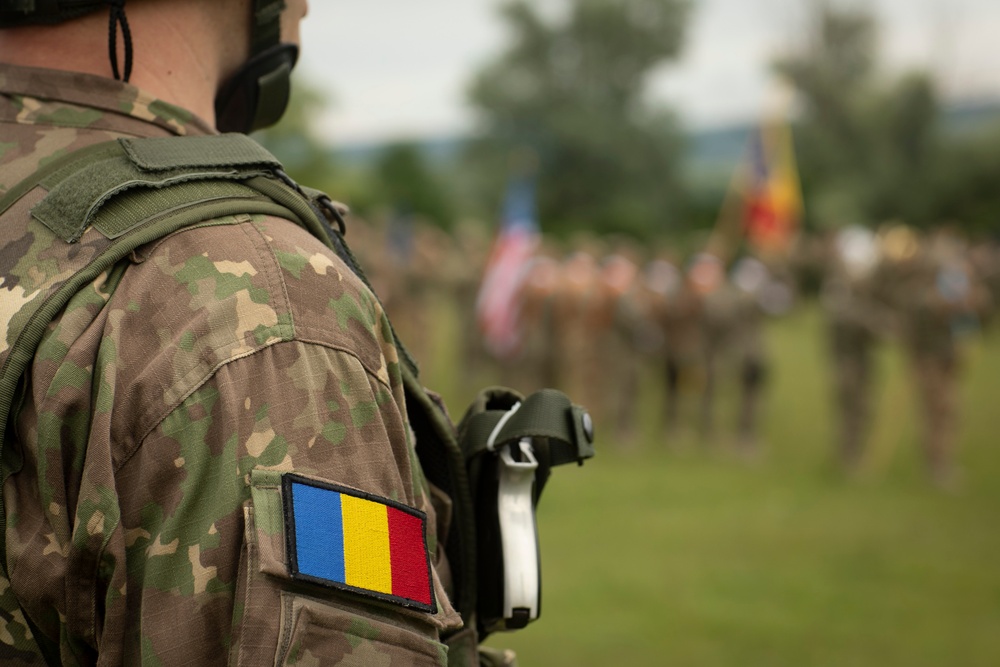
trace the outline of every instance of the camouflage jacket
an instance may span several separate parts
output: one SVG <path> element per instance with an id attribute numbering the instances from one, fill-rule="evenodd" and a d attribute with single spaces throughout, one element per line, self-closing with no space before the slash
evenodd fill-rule
<path id="1" fill-rule="evenodd" d="M 5 468 L 15 468 L 3 487 L 7 518 L 6 563 L 10 583 L 0 595 L 14 595 L 39 632 L 57 647 L 63 665 L 196 665 L 330 664 L 441 665 L 448 659 L 439 634 L 461 624 L 447 596 L 448 568 L 436 536 L 447 527 L 417 462 L 407 418 L 399 363 L 386 317 L 377 301 L 337 256 L 293 222 L 267 216 L 235 215 L 188 228 L 141 248 L 73 297 L 42 339 L 5 440 Z M 128 85 L 95 76 L 4 66 L 0 69 L 0 196 L 41 166 L 70 151 L 113 138 L 204 134 L 214 132 L 205 123 Z M 310 488 L 336 488 L 371 508 L 414 508 L 427 514 L 424 556 L 430 560 L 431 611 L 410 608 L 372 582 L 344 590 L 289 575 L 287 534 L 289 473 Z M 49 283 L 60 279 L 66 256 L 87 251 L 94 229 L 73 245 L 51 236 L 30 218 L 30 195 L 0 216 L 0 363 L 9 349 L 20 311 Z M 314 526 L 332 522 L 327 501 L 300 509 L 297 499 L 293 519 Z M 0 643 L 17 646 L 29 633 L 22 618 L 0 619 Z M 358 544 L 344 534 L 345 560 Z"/>

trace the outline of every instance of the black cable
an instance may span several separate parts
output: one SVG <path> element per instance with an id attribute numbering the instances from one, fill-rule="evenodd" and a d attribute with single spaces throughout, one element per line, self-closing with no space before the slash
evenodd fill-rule
<path id="1" fill-rule="evenodd" d="M 133 48 L 131 34 L 125 11 L 125 0 L 110 0 L 109 27 L 109 54 L 113 73 L 115 80 L 129 81 L 131 76 L 133 60 Z M 125 61 L 124 78 L 120 74 L 118 62 L 117 43 L 117 34 L 119 24 L 122 31 L 125 54 Z"/>

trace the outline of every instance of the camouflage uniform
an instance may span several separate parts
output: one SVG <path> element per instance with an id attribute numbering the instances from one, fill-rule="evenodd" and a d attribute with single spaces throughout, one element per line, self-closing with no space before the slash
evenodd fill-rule
<path id="1" fill-rule="evenodd" d="M 475 223 L 465 223 L 460 225 L 456 231 L 454 247 L 449 255 L 447 273 L 451 287 L 451 298 L 454 311 L 458 321 L 458 330 L 461 348 L 458 357 L 461 367 L 460 388 L 463 393 L 472 393 L 477 389 L 483 369 L 487 366 L 488 358 L 476 319 L 476 303 L 489 246 L 488 240 L 483 229 Z"/>
<path id="2" fill-rule="evenodd" d="M 791 291 L 786 281 L 775 278 L 773 271 L 762 262 L 753 257 L 744 257 L 736 263 L 730 277 L 732 283 L 740 294 L 738 302 L 741 315 L 738 323 L 739 329 L 735 341 L 735 353 L 739 367 L 740 403 L 737 427 L 738 443 L 745 453 L 751 453 L 758 448 L 759 419 L 769 371 L 767 347 L 765 343 L 764 314 L 778 315 L 786 312 L 791 305 Z"/>
<path id="3" fill-rule="evenodd" d="M 522 341 L 515 359 L 501 366 L 500 372 L 505 384 L 528 393 L 559 384 L 555 362 L 555 327 L 553 312 L 555 294 L 558 286 L 560 266 L 557 260 L 545 255 L 538 255 L 530 261 L 519 292 Z"/>
<path id="4" fill-rule="evenodd" d="M 672 436 L 678 427 L 680 401 L 683 385 L 695 381 L 700 371 L 700 356 L 702 347 L 701 332 L 701 321 L 703 314 L 703 305 L 699 296 L 678 271 L 676 285 L 669 279 L 663 284 L 652 287 L 650 311 L 652 319 L 661 334 L 663 370 L 665 381 L 664 427 L 668 436 Z M 659 273 L 668 275 L 676 268 L 665 260 L 658 260 Z M 650 268 L 655 270 L 658 263 L 654 263 Z"/>
<path id="5" fill-rule="evenodd" d="M 849 470 L 857 470 L 863 457 L 865 440 L 871 423 L 872 386 L 874 381 L 873 364 L 873 351 L 880 336 L 886 328 L 884 309 L 874 300 L 871 276 L 853 276 L 838 262 L 832 262 L 824 283 L 821 302 L 826 315 L 838 416 L 838 450 L 842 465 Z"/>
<path id="6" fill-rule="evenodd" d="M 561 389 L 567 393 L 584 397 L 580 402 L 591 407 L 601 405 L 604 391 L 598 360 L 600 351 L 596 345 L 595 328 L 598 314 L 599 278 L 596 261 L 590 253 L 578 251 L 563 260 L 558 283 L 552 296 L 553 335 L 558 344 L 555 354 L 555 363 Z"/>
<path id="7" fill-rule="evenodd" d="M 720 376 L 729 373 L 738 375 L 741 392 L 738 422 L 738 445 L 748 453 L 756 447 L 756 421 L 765 369 L 762 334 L 761 312 L 754 297 L 740 289 L 727 279 L 702 296 L 702 331 L 705 377 L 705 384 L 702 395 L 701 432 L 708 439 L 715 437 L 715 409 Z"/>
<path id="8" fill-rule="evenodd" d="M 328 664 L 441 665 L 448 659 L 438 633 L 461 624 L 447 596 L 448 568 L 437 546 L 445 512 L 435 513 L 430 489 L 415 459 L 398 360 L 386 319 L 377 301 L 339 258 L 294 223 L 273 217 L 237 215 L 191 227 L 144 247 L 77 294 L 51 325 L 34 360 L 4 452 L 5 468 L 14 468 L 3 489 L 7 515 L 6 563 L 11 585 L 0 594 L 15 595 L 41 633 L 57 644 L 64 664 Z M 428 613 L 288 578 L 279 476 L 289 471 L 373 494 L 426 512 L 436 612 Z M 206 134 L 213 130 L 187 112 L 151 98 L 131 86 L 88 75 L 4 66 L 0 73 L 0 194 L 60 154 L 113 138 Z M 0 238 L 0 362 L 7 354 L 20 308 L 49 282 L 61 280 L 61 257 L 92 250 L 98 232 L 90 229 L 78 244 L 67 245 L 30 222 L 31 193 L 3 215 Z M 27 632 L 17 618 L 0 620 L 0 642 L 11 644 Z"/>
<path id="9" fill-rule="evenodd" d="M 920 408 L 924 421 L 923 446 L 933 481 L 947 485 L 954 481 L 958 430 L 960 356 L 956 332 L 962 319 L 971 315 L 987 300 L 980 286 L 973 283 L 959 244 L 944 233 L 922 243 L 912 240 L 912 248 L 882 263 L 876 275 L 876 286 L 882 299 L 892 307 L 898 320 L 902 341 L 913 365 Z"/>
<path id="10" fill-rule="evenodd" d="M 598 405 L 598 421 L 612 426 L 615 442 L 620 445 L 633 445 L 636 435 L 636 411 L 639 400 L 639 378 L 643 361 L 640 348 L 646 322 L 643 316 L 637 265 L 627 255 L 616 253 L 604 259 L 601 267 L 597 306 L 599 323 L 594 333 L 601 354 L 597 360 L 603 381 L 603 403 Z"/>
<path id="11" fill-rule="evenodd" d="M 981 284 L 983 289 L 983 298 L 977 315 L 986 329 L 996 321 L 997 310 L 1000 305 L 1000 245 L 993 241 L 980 241 L 970 251 L 971 268 L 974 274 L 975 281 Z"/>

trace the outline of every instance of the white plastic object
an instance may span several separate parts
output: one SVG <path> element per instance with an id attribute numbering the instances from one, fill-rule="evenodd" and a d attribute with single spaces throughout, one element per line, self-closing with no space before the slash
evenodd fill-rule
<path id="1" fill-rule="evenodd" d="M 523 608 L 529 610 L 529 620 L 538 619 L 540 578 L 537 536 L 534 510 L 532 499 L 533 486 L 538 463 L 534 456 L 530 438 L 523 438 L 519 442 L 503 447 L 500 451 L 498 502 L 504 569 L 504 619 L 513 619 L 515 609 Z M 515 446 L 520 449 L 522 461 L 515 461 L 510 451 Z"/>

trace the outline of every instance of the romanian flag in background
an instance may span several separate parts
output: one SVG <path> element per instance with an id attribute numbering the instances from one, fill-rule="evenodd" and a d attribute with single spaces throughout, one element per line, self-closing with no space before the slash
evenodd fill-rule
<path id="1" fill-rule="evenodd" d="M 768 254 L 787 252 L 798 229 L 803 207 L 798 174 L 790 129 L 783 123 L 771 123 L 760 128 L 751 139 L 749 155 L 742 182 L 744 232 L 749 242 L 759 251 Z"/>
<path id="2" fill-rule="evenodd" d="M 507 189 L 500 229 L 487 262 L 476 305 L 477 320 L 487 348 L 496 358 L 510 358 L 520 346 L 521 332 L 519 293 L 530 261 L 540 240 L 540 234 L 535 213 L 535 188 L 533 178 L 522 177 L 511 181 Z"/>
<path id="3" fill-rule="evenodd" d="M 284 495 L 289 562 L 292 576 L 319 584 L 352 591 L 427 611 L 435 611 L 425 533 L 426 516 L 422 512 L 391 501 L 348 489 L 286 474 L 284 478 Z"/>

